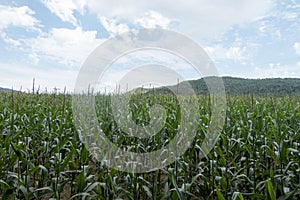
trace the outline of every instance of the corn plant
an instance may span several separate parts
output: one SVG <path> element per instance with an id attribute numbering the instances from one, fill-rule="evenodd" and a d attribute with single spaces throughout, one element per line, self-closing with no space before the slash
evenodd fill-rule
<path id="1" fill-rule="evenodd" d="M 72 95 L 66 94 L 40 94 L 36 91 L 31 94 L 17 92 L 0 94 L 0 198 L 5 199 L 241 199 L 300 199 L 300 105 L 299 96 L 264 96 L 246 95 L 240 96 L 228 95 L 226 117 L 222 132 L 216 144 L 206 157 L 201 157 L 202 150 L 201 146 L 211 119 L 211 105 L 213 97 L 206 95 L 199 96 L 194 112 L 199 113 L 200 119 L 197 123 L 197 132 L 193 142 L 186 152 L 177 160 L 164 168 L 152 172 L 136 174 L 119 171 L 109 168 L 100 161 L 91 156 L 88 147 L 84 146 L 79 138 L 78 131 L 74 125 L 74 119 L 71 106 Z M 157 103 L 164 108 L 165 122 L 159 133 L 145 139 L 132 138 L 120 129 L 111 113 L 111 95 L 96 94 L 95 99 L 98 122 L 108 138 L 113 142 L 131 151 L 140 152 L 149 152 L 159 148 L 173 138 L 180 121 L 180 111 L 176 98 L 181 98 L 188 103 L 192 100 L 184 96 L 175 97 L 169 94 L 139 95 L 133 96 L 129 103 L 131 118 L 136 124 L 149 124 L 151 120 L 149 116 L 149 108 Z"/>

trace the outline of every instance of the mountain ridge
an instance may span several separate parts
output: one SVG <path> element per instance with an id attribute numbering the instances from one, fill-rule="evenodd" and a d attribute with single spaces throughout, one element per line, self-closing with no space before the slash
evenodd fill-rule
<path id="1" fill-rule="evenodd" d="M 300 78 L 269 78 L 259 79 L 243 78 L 235 77 L 226 76 L 220 77 L 223 81 L 225 88 L 225 92 L 229 94 L 239 95 L 242 94 L 272 94 L 281 95 L 300 94 Z M 206 77 L 199 79 L 195 80 L 191 80 L 180 82 L 179 84 L 157 88 L 158 91 L 163 93 L 167 92 L 166 89 L 168 88 L 175 92 L 179 94 L 190 94 L 192 88 L 196 94 L 208 94 L 209 92 L 205 80 L 216 78 L 217 77 Z M 190 84 L 190 88 L 188 84 Z"/>
<path id="2" fill-rule="evenodd" d="M 11 91 L 17 92 L 15 90 L 6 88 L 0 87 L 0 92 L 13 92 Z"/>

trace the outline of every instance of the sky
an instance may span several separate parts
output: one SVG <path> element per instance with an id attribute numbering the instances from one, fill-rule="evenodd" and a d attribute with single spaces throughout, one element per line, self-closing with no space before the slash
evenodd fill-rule
<path id="1" fill-rule="evenodd" d="M 296 77 L 300 78 L 300 0 L 187 0 L 150 0 L 120 0 L 116 1 L 100 0 L 14 0 L 0 0 L 0 87 L 19 89 L 26 91 L 32 88 L 33 79 L 35 79 L 35 86 L 44 91 L 50 91 L 56 88 L 62 90 L 65 86 L 69 92 L 73 90 L 80 68 L 91 53 L 101 44 L 111 38 L 128 31 L 146 28 L 155 28 L 172 30 L 184 35 L 194 41 L 205 50 L 208 55 L 213 61 L 220 75 L 248 78 Z M 111 78 L 104 83 L 108 87 L 114 85 L 118 79 L 122 78 L 127 69 L 118 68 L 109 72 Z M 197 78 L 183 67 L 179 68 L 185 79 Z"/>

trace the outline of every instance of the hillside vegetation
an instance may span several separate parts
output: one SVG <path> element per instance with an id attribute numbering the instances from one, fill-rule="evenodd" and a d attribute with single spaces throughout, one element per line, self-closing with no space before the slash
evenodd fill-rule
<path id="1" fill-rule="evenodd" d="M 259 79 L 248 79 L 229 77 L 222 77 L 225 87 L 226 93 L 236 95 L 249 94 L 264 95 L 268 94 L 281 95 L 288 95 L 300 93 L 300 79 L 296 78 L 281 78 Z M 182 94 L 189 93 L 191 88 L 188 87 L 188 83 L 191 85 L 196 94 L 208 94 L 209 92 L 205 82 L 206 79 L 209 80 L 213 79 L 215 77 L 208 77 L 204 79 L 193 80 L 182 82 L 177 85 L 172 86 L 168 87 L 177 93 Z M 159 88 L 160 92 L 165 92 L 164 88 Z"/>
<path id="2" fill-rule="evenodd" d="M 13 89 L 4 88 L 0 87 L 0 92 L 11 92 L 12 90 Z"/>

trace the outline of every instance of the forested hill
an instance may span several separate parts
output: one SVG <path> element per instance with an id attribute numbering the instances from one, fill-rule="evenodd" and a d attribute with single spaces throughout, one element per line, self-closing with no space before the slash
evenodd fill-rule
<path id="1" fill-rule="evenodd" d="M 225 87 L 226 93 L 239 95 L 240 94 L 268 94 L 281 95 L 300 94 L 300 78 L 279 78 L 257 79 L 249 79 L 229 77 L 222 77 Z M 203 78 L 201 79 L 188 81 L 194 90 L 198 94 L 208 94 L 208 89 L 205 82 Z M 186 81 L 170 87 L 173 91 L 184 94 L 189 92 L 189 88 Z M 159 90 L 162 92 L 166 89 L 160 88 Z M 214 79 L 214 77 L 207 77 L 207 79 Z"/>
<path id="2" fill-rule="evenodd" d="M 0 92 L 12 92 L 12 89 L 4 88 L 0 87 Z"/>

